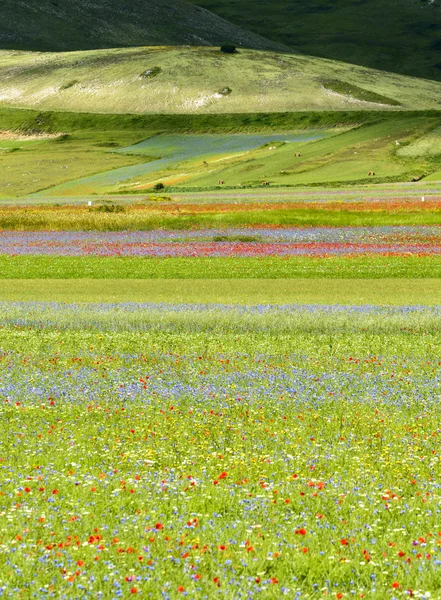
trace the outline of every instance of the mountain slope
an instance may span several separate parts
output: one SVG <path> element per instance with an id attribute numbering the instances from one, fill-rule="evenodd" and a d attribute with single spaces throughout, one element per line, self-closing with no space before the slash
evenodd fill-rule
<path id="1" fill-rule="evenodd" d="M 0 48 L 9 49 L 55 51 L 64 51 L 133 46 L 161 45 L 219 45 L 226 42 L 232 42 L 239 46 L 261 49 L 280 49 L 281 45 L 269 41 L 228 22 L 202 8 L 181 0 L 0 0 Z"/>
<path id="2" fill-rule="evenodd" d="M 441 79 L 441 0 L 189 0 L 195 4 L 202 6 L 243 27 L 289 46 L 295 50 L 307 54 L 349 62 L 379 69 L 434 79 Z"/>
<path id="3" fill-rule="evenodd" d="M 9 106 L 78 112 L 122 113 L 232 113 L 304 111 L 313 110 L 360 110 L 441 109 L 441 83 L 385 73 L 334 61 L 298 55 L 249 50 L 242 50 L 235 55 L 223 55 L 218 48 L 196 47 L 177 48 L 144 47 L 65 53 L 32 53 L 12 51 L 0 51 L 0 103 Z"/>

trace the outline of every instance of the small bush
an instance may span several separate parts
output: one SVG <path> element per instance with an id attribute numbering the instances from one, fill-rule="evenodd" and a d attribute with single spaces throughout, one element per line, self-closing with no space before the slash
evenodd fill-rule
<path id="1" fill-rule="evenodd" d="M 228 87 L 225 87 L 218 92 L 218 93 L 223 96 L 227 96 L 231 94 L 232 93 L 232 89 Z"/>
<path id="2" fill-rule="evenodd" d="M 171 202 L 172 200 L 173 199 L 169 196 L 149 196 L 144 199 L 145 202 Z"/>
<path id="3" fill-rule="evenodd" d="M 162 183 L 158 183 L 154 185 L 153 189 L 155 192 L 162 191 L 165 189 L 165 185 Z"/>
<path id="4" fill-rule="evenodd" d="M 80 82 L 77 80 L 72 80 L 70 81 L 65 83 L 60 86 L 60 90 L 66 90 L 73 87 Z"/>
<path id="5" fill-rule="evenodd" d="M 237 49 L 235 45 L 231 44 L 223 44 L 220 49 L 221 52 L 227 54 L 233 54 L 237 53 Z"/>
<path id="6" fill-rule="evenodd" d="M 141 74 L 140 77 L 143 78 L 147 79 L 151 79 L 155 77 L 161 73 L 162 69 L 159 67 L 153 67 L 155 68 L 148 69 Z"/>
<path id="7" fill-rule="evenodd" d="M 109 204 L 105 204 L 95 207 L 97 208 L 91 209 L 92 212 L 107 213 L 121 213 L 125 212 L 125 207 L 121 205 Z"/>
<path id="8" fill-rule="evenodd" d="M 57 137 L 56 137 L 54 141 L 57 143 L 61 143 L 65 142 L 69 140 L 71 136 L 68 134 L 63 134 Z"/>

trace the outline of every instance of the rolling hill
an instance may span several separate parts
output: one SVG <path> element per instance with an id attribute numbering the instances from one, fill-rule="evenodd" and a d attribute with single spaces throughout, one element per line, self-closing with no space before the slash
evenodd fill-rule
<path id="1" fill-rule="evenodd" d="M 0 48 L 5 49 L 48 51 L 65 51 L 151 45 L 219 45 L 226 42 L 232 42 L 238 46 L 261 49 L 282 49 L 281 45 L 244 30 L 239 26 L 231 24 L 202 8 L 181 0 L 1 0 L 0 5 Z"/>
<path id="2" fill-rule="evenodd" d="M 0 103 L 8 106 L 80 112 L 127 113 L 196 113 L 279 112 L 312 110 L 407 109 L 441 109 L 441 84 L 307 56 L 248 50 L 241 50 L 237 55 L 224 55 L 217 48 L 197 47 L 180 48 L 143 47 L 64 53 L 40 53 L 9 51 L 0 51 Z"/>
<path id="3" fill-rule="evenodd" d="M 441 0 L 190 0 L 195 4 L 209 9 L 228 20 L 257 33 L 289 46 L 297 52 L 358 64 L 379 69 L 432 79 L 441 79 Z"/>
<path id="4" fill-rule="evenodd" d="M 0 104 L 7 106 L 78 112 L 126 113 L 233 113 L 335 110 L 362 110 L 441 109 L 441 83 L 391 74 L 328 60 L 298 55 L 249 50 L 242 50 L 234 55 L 223 55 L 218 48 L 200 47 L 142 47 L 65 53 L 39 53 L 12 51 L 0 51 Z"/>

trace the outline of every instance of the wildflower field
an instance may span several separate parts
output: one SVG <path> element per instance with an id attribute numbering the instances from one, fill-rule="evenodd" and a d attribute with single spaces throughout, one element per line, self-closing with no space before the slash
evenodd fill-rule
<path id="1" fill-rule="evenodd" d="M 115 598 L 137 595 L 141 597 L 310 598 L 369 598 L 438 597 L 441 538 L 439 519 L 439 419 L 440 383 L 439 340 L 441 313 L 439 307 L 256 306 L 141 304 L 78 304 L 2 302 L 0 340 L 1 455 L 0 520 L 0 592 L 4 597 Z"/>
<path id="2" fill-rule="evenodd" d="M 440 599 L 441 591 L 440 457 L 441 307 L 441 199 L 436 182 L 326 189 L 257 189 L 166 190 L 163 196 L 132 189 L 113 195 L 56 196 L 56 190 L 1 203 L 0 220 L 0 598 L 153 598 L 293 598 Z M 137 136 L 95 139 L 94 160 L 103 160 L 104 148 L 140 142 Z M 113 151 L 117 170 L 138 168 L 133 157 Z M 26 157 L 25 148 L 5 158 L 17 160 L 18 174 Z M 271 154 L 265 145 L 258 152 Z"/>

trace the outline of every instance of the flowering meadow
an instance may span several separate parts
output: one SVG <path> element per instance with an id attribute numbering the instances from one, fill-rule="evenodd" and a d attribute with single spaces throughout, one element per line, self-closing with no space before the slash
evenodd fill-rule
<path id="1" fill-rule="evenodd" d="M 27 232 L 5 231 L 0 238 L 0 254 L 14 255 L 87 256 L 203 257 L 307 256 L 346 255 L 371 253 L 376 254 L 394 254 L 441 255 L 441 226 L 424 226 L 402 227 L 386 226 L 381 227 L 329 227 L 325 228 L 259 227 L 193 230 L 187 231 L 173 231 L 83 232 L 55 231 Z"/>
<path id="2" fill-rule="evenodd" d="M 441 370 L 440 355 L 441 309 L 437 307 L 253 306 L 138 304 L 77 304 L 1 302 L 0 341 L 0 472 L 0 597 L 9 598 L 247 598 L 439 598 L 441 560 L 439 418 Z"/>

